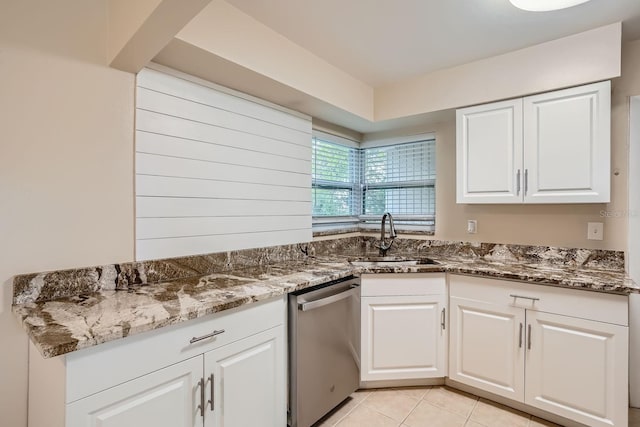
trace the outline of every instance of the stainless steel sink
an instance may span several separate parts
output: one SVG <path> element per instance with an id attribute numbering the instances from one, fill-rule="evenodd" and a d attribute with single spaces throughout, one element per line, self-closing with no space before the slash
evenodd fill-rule
<path id="1" fill-rule="evenodd" d="M 367 257 L 348 260 L 352 265 L 361 266 L 369 266 L 373 267 L 377 266 L 381 267 L 388 266 L 386 267 L 401 266 L 428 265 L 435 265 L 440 263 L 429 258 L 414 258 L 395 256 L 387 256 L 383 257 Z"/>

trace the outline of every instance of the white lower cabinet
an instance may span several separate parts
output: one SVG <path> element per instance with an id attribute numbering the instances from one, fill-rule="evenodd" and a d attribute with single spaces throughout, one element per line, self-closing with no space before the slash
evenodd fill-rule
<path id="1" fill-rule="evenodd" d="M 67 427 L 138 427 L 142 426 L 167 427 L 195 427 L 203 425 L 203 419 L 196 407 L 198 389 L 202 376 L 202 357 L 197 357 L 176 364 L 72 403 L 67 408 Z"/>
<path id="2" fill-rule="evenodd" d="M 283 351 L 284 329 L 280 327 L 256 335 L 212 351 L 204 355 L 205 373 L 209 376 L 204 380 L 209 388 L 206 405 L 212 416 L 205 413 L 205 427 L 285 426 L 287 421 L 281 408 L 286 408 L 285 395 L 285 385 L 282 379 L 285 375 L 283 362 L 284 356 Z"/>
<path id="3" fill-rule="evenodd" d="M 527 310 L 528 338 L 528 350 L 526 360 L 527 386 L 525 396 L 525 403 L 585 424 L 597 426 L 616 425 L 626 426 L 627 398 L 628 328 L 623 326 L 552 314 Z"/>
<path id="4" fill-rule="evenodd" d="M 564 289 L 500 280 L 451 275 L 449 280 L 451 317 L 449 376 L 452 380 L 513 400 L 586 425 L 595 427 L 616 426 L 626 427 L 628 414 L 628 302 L 625 296 Z"/>
<path id="5" fill-rule="evenodd" d="M 446 373 L 446 284 L 444 274 L 434 273 L 432 274 L 379 274 L 362 276 L 361 317 L 361 381 L 367 381 L 435 378 L 444 377 Z"/>
<path id="6" fill-rule="evenodd" d="M 449 377 L 463 383 L 474 386 L 501 396 L 520 401 L 524 400 L 524 365 L 521 361 L 524 354 L 522 332 L 525 320 L 524 310 L 508 306 L 500 307 L 481 301 L 463 299 L 451 296 L 450 301 L 450 322 L 451 326 L 450 351 L 450 368 Z"/>
<path id="7" fill-rule="evenodd" d="M 246 306 L 132 337 L 51 359 L 42 359 L 39 354 L 32 353 L 30 359 L 30 406 L 29 427 L 244 427 L 248 426 L 283 427 L 287 422 L 286 381 L 286 352 L 285 329 L 286 301 L 283 297 Z"/>

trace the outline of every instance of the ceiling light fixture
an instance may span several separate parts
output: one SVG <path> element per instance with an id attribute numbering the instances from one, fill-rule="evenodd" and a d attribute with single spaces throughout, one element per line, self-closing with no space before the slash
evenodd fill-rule
<path id="1" fill-rule="evenodd" d="M 509 0 L 516 7 L 524 10 L 537 12 L 557 10 L 572 7 L 586 2 L 590 0 Z"/>

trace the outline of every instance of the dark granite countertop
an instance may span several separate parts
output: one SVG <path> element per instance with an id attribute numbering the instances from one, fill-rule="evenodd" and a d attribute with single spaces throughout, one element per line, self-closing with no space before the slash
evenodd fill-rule
<path id="1" fill-rule="evenodd" d="M 344 254 L 305 256 L 273 263 L 239 267 L 223 273 L 202 274 L 145 284 L 132 283 L 125 289 L 103 287 L 98 290 L 45 300 L 23 298 L 35 291 L 24 284 L 19 286 L 23 294 L 14 297 L 13 311 L 42 355 L 49 358 L 143 332 L 160 328 L 228 309 L 275 297 L 354 274 L 379 273 L 447 272 L 457 274 L 467 274 L 578 289 L 626 295 L 640 291 L 619 268 L 612 268 L 533 262 L 529 259 L 522 260 L 496 257 L 474 257 L 459 255 L 430 254 L 439 264 L 416 265 L 370 266 L 352 265 L 349 260 L 363 255 L 357 254 L 351 256 Z M 45 281 L 43 274 L 24 276 L 23 282 L 36 287 Z M 103 281 L 107 275 L 102 267 L 95 282 Z"/>

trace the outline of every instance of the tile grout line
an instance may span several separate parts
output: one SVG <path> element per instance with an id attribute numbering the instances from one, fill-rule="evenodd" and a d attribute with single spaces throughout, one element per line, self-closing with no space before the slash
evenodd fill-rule
<path id="1" fill-rule="evenodd" d="M 471 419 L 471 417 L 478 404 L 479 400 L 479 397 L 476 397 L 474 404 L 465 421 L 465 425 L 464 423 L 465 427 L 467 424 Z"/>
<path id="2" fill-rule="evenodd" d="M 357 403 L 342 417 L 337 420 L 332 426 L 333 427 L 337 426 L 337 425 L 349 415 L 357 408 L 367 399 L 371 396 L 372 392 L 369 392 L 368 394 Z"/>
<path id="3" fill-rule="evenodd" d="M 400 423 L 398 427 L 402 427 L 404 424 L 406 420 L 415 410 L 420 403 L 424 398 L 428 392 L 428 391 L 432 389 L 430 387 L 421 398 L 416 399 L 416 402 L 412 409 L 409 412 L 403 419 Z"/>
<path id="4" fill-rule="evenodd" d="M 395 422 L 396 420 L 385 414 L 379 411 L 375 408 L 368 408 L 370 409 L 378 414 L 390 419 Z M 404 420 L 397 426 L 400 427 L 402 427 L 401 426 L 404 421 Z M 414 407 L 411 412 L 416 408 Z M 392 387 L 390 390 L 394 390 Z M 406 420 L 406 417 L 405 418 Z"/>
<path id="5" fill-rule="evenodd" d="M 446 406 L 441 406 L 427 400 L 427 397 L 439 386 L 428 386 L 423 389 L 424 393 L 419 397 L 403 394 L 401 388 L 395 388 L 387 389 L 395 392 L 407 398 L 415 400 L 414 404 L 408 414 L 399 421 L 384 413 L 379 411 L 375 406 L 371 407 L 365 404 L 377 391 L 367 391 L 365 396 L 358 400 L 353 407 L 337 420 L 326 426 L 335 427 L 351 415 L 357 409 L 362 406 L 398 424 L 397 427 L 409 427 L 406 423 L 407 419 L 415 412 L 417 408 L 422 402 L 451 414 L 462 415 L 461 413 L 453 410 Z M 527 421 L 526 427 L 533 427 L 536 416 L 507 406 L 494 401 L 470 394 L 474 398 L 474 402 L 470 411 L 465 417 L 464 425 L 465 427 L 470 423 L 474 423 L 480 426 L 487 427 L 484 423 L 472 419 L 475 412 L 479 407 L 480 403 L 487 403 L 497 407 L 498 409 L 516 414 L 522 414 Z M 634 421 L 630 426 L 637 424 Z M 506 406 L 506 410 L 501 408 Z M 374 390 L 382 390 L 380 389 L 371 389 Z M 447 388 L 446 386 L 441 388 Z"/>
<path id="6" fill-rule="evenodd" d="M 447 412 L 450 414 L 459 415 L 457 416 L 465 417 L 465 425 L 469 421 L 474 409 L 475 409 L 480 398 L 470 393 L 465 393 L 474 397 L 474 403 L 473 407 L 469 413 L 469 414 L 465 416 L 459 412 L 456 411 L 450 408 L 446 405 L 442 406 L 435 403 L 427 400 L 423 396 L 423 400 L 429 405 L 439 409 Z M 438 385 L 440 386 L 435 386 L 430 389 L 432 389 L 436 387 L 440 387 L 446 390 L 449 390 L 449 387 L 445 385 Z M 426 393 L 425 396 L 426 398 Z"/>

